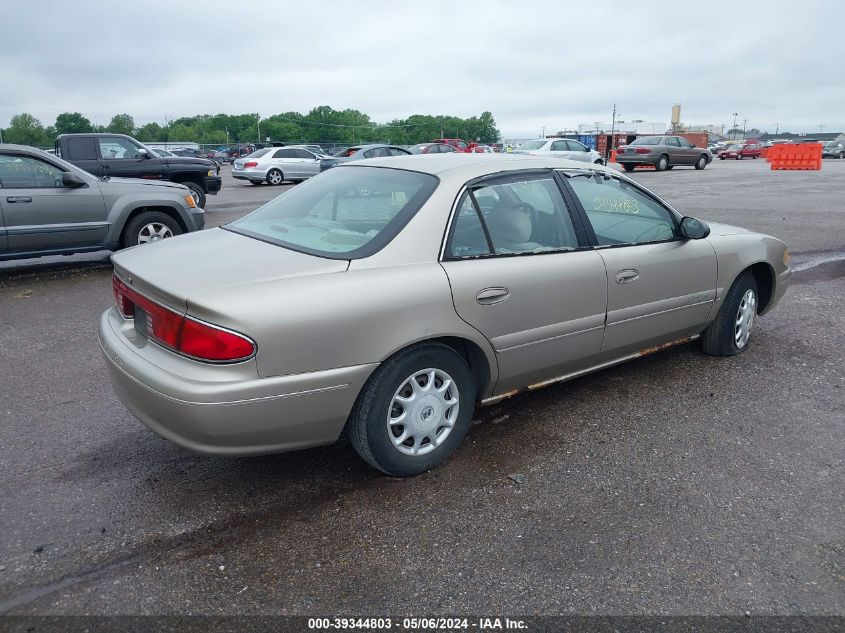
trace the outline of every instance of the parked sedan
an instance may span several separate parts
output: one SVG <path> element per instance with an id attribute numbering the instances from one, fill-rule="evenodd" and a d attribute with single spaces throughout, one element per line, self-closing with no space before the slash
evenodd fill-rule
<path id="1" fill-rule="evenodd" d="M 664 136 L 645 136 L 638 138 L 630 144 L 617 148 L 616 159 L 626 171 L 630 172 L 640 165 L 650 165 L 655 167 L 657 171 L 664 171 L 679 165 L 693 166 L 698 170 L 703 170 L 712 159 L 710 152 L 705 148 L 696 147 L 686 138 L 679 136 Z"/>
<path id="2" fill-rule="evenodd" d="M 236 179 L 247 180 L 255 185 L 265 182 L 271 185 L 279 185 L 286 181 L 302 181 L 319 173 L 320 169 L 320 158 L 311 151 L 304 148 L 287 146 L 289 147 L 270 147 L 257 150 L 244 158 L 236 159 L 233 164 L 232 176 Z"/>
<path id="3" fill-rule="evenodd" d="M 719 152 L 718 156 L 720 160 L 732 159 L 741 160 L 745 158 L 750 158 L 755 159 L 761 156 L 761 145 L 757 144 L 731 144 Z"/>
<path id="4" fill-rule="evenodd" d="M 822 157 L 828 157 L 841 159 L 845 158 L 845 141 L 828 141 L 822 145 Z"/>
<path id="5" fill-rule="evenodd" d="M 325 158 L 320 161 L 320 171 L 324 171 L 343 163 L 353 161 L 372 158 L 411 155 L 410 151 L 400 147 L 388 145 L 376 144 L 371 144 L 367 145 L 353 146 L 342 150 L 329 158 Z"/>
<path id="6" fill-rule="evenodd" d="M 19 145 L 0 144 L 0 260 L 116 249 L 159 241 L 185 232 L 198 230 L 204 227 L 204 211 L 196 205 L 190 190 L 184 185 L 162 181 L 116 178 L 99 178 L 47 152 Z"/>
<path id="7" fill-rule="evenodd" d="M 442 143 L 423 143 L 414 145 L 408 148 L 408 151 L 413 154 L 425 154 L 448 153 L 452 153 L 456 152 L 455 148 L 449 145 Z"/>
<path id="8" fill-rule="evenodd" d="M 525 142 L 512 152 L 516 154 L 548 155 L 595 164 L 605 164 L 601 154 L 572 139 L 537 139 L 539 140 Z"/>
<path id="9" fill-rule="evenodd" d="M 730 356 L 748 349 L 755 319 L 775 307 L 791 280 L 786 245 L 771 236 L 687 217 L 619 171 L 548 157 L 478 157 L 453 154 L 355 161 L 327 171 L 229 225 L 113 256 L 115 305 L 100 317 L 99 337 L 114 388 L 127 407 L 149 428 L 179 445 L 208 454 L 245 455 L 292 450 L 335 442 L 345 429 L 354 449 L 372 466 L 396 477 L 424 472 L 448 458 L 467 434 L 475 407 L 696 339 L 708 355 Z"/>

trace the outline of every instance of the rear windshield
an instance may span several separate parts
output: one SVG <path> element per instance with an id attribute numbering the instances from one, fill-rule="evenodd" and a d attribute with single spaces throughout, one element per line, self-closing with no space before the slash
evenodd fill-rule
<path id="1" fill-rule="evenodd" d="M 642 137 L 633 141 L 630 145 L 659 145 L 660 143 L 661 137 Z"/>
<path id="2" fill-rule="evenodd" d="M 248 155 L 247 158 L 257 158 L 262 156 L 270 152 L 272 148 L 263 148 L 265 149 L 260 149 Z"/>
<path id="3" fill-rule="evenodd" d="M 223 228 L 294 250 L 325 257 L 339 259 L 355 259 L 372 255 L 392 240 L 428 198 L 437 186 L 438 180 L 432 175 L 398 169 L 350 166 L 331 169 L 298 185 L 250 214 Z"/>
<path id="4" fill-rule="evenodd" d="M 536 150 L 542 148 L 546 144 L 546 140 L 537 140 L 535 141 L 531 141 L 521 144 L 517 149 L 524 150 Z"/>
<path id="5" fill-rule="evenodd" d="M 345 157 L 349 157 L 355 154 L 359 150 L 362 148 L 358 147 L 352 147 L 350 148 L 344 149 L 334 154 L 334 157 L 344 158 Z"/>

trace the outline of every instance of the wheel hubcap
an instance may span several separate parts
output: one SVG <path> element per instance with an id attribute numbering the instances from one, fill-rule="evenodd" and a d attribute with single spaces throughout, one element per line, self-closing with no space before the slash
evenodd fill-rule
<path id="1" fill-rule="evenodd" d="M 420 455 L 433 451 L 449 436 L 457 420 L 459 409 L 459 397 L 457 388 L 452 378 L 445 372 L 439 369 L 429 368 L 414 373 L 405 380 L 396 391 L 391 401 L 387 417 L 387 430 L 392 443 L 397 450 L 406 455 Z"/>
<path id="2" fill-rule="evenodd" d="M 735 328 L 735 341 L 737 348 L 741 349 L 746 345 L 750 336 L 756 312 L 756 296 L 753 290 L 749 289 L 744 294 L 736 315 Z"/>
<path id="3" fill-rule="evenodd" d="M 280 174 L 277 172 L 273 172 L 270 176 L 271 183 L 275 185 L 280 183 L 282 179 Z"/>
<path id="4" fill-rule="evenodd" d="M 154 222 L 144 225 L 139 232 L 138 240 L 138 244 L 142 244 L 160 241 L 160 240 L 172 237 L 173 234 L 170 228 L 163 224 L 158 222 Z"/>

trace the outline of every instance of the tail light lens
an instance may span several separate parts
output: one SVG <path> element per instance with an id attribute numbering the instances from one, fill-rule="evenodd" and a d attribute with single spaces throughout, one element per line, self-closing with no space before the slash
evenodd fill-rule
<path id="1" fill-rule="evenodd" d="M 646 154 L 651 153 L 649 152 L 652 151 L 647 148 L 636 148 L 636 153 L 639 154 Z"/>
<path id="2" fill-rule="evenodd" d="M 238 333 L 203 322 L 165 307 L 139 294 L 114 275 L 113 280 L 113 290 L 118 309 L 125 318 L 146 319 L 141 328 L 136 322 L 136 329 L 145 332 L 148 337 L 163 346 L 195 359 L 213 362 L 235 362 L 247 359 L 255 353 L 257 347 L 250 339 Z"/>
<path id="3" fill-rule="evenodd" d="M 243 167 L 246 168 L 251 168 L 256 167 L 258 166 L 258 162 L 254 161 L 249 161 L 245 163 L 244 163 Z"/>

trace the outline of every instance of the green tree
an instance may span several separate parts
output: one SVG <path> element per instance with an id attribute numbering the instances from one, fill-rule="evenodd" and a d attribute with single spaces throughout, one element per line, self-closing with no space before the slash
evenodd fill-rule
<path id="1" fill-rule="evenodd" d="M 54 139 L 48 138 L 44 128 L 39 120 L 32 115 L 27 113 L 23 113 L 12 117 L 8 128 L 4 130 L 3 137 L 4 142 L 11 143 L 34 146 L 45 147 L 53 145 Z"/>
<path id="2" fill-rule="evenodd" d="M 108 126 L 108 132 L 116 134 L 123 134 L 131 136 L 134 134 L 135 125 L 133 117 L 127 114 L 119 114 L 112 117 L 111 121 Z"/>
<path id="3" fill-rule="evenodd" d="M 143 142 L 151 142 L 164 141 L 165 139 L 163 128 L 156 122 L 151 122 L 139 128 L 136 132 L 136 138 Z"/>
<path id="4" fill-rule="evenodd" d="M 63 113 L 57 116 L 55 124 L 55 128 L 56 134 L 85 133 L 93 132 L 94 129 L 91 121 L 78 112 L 72 113 Z"/>

